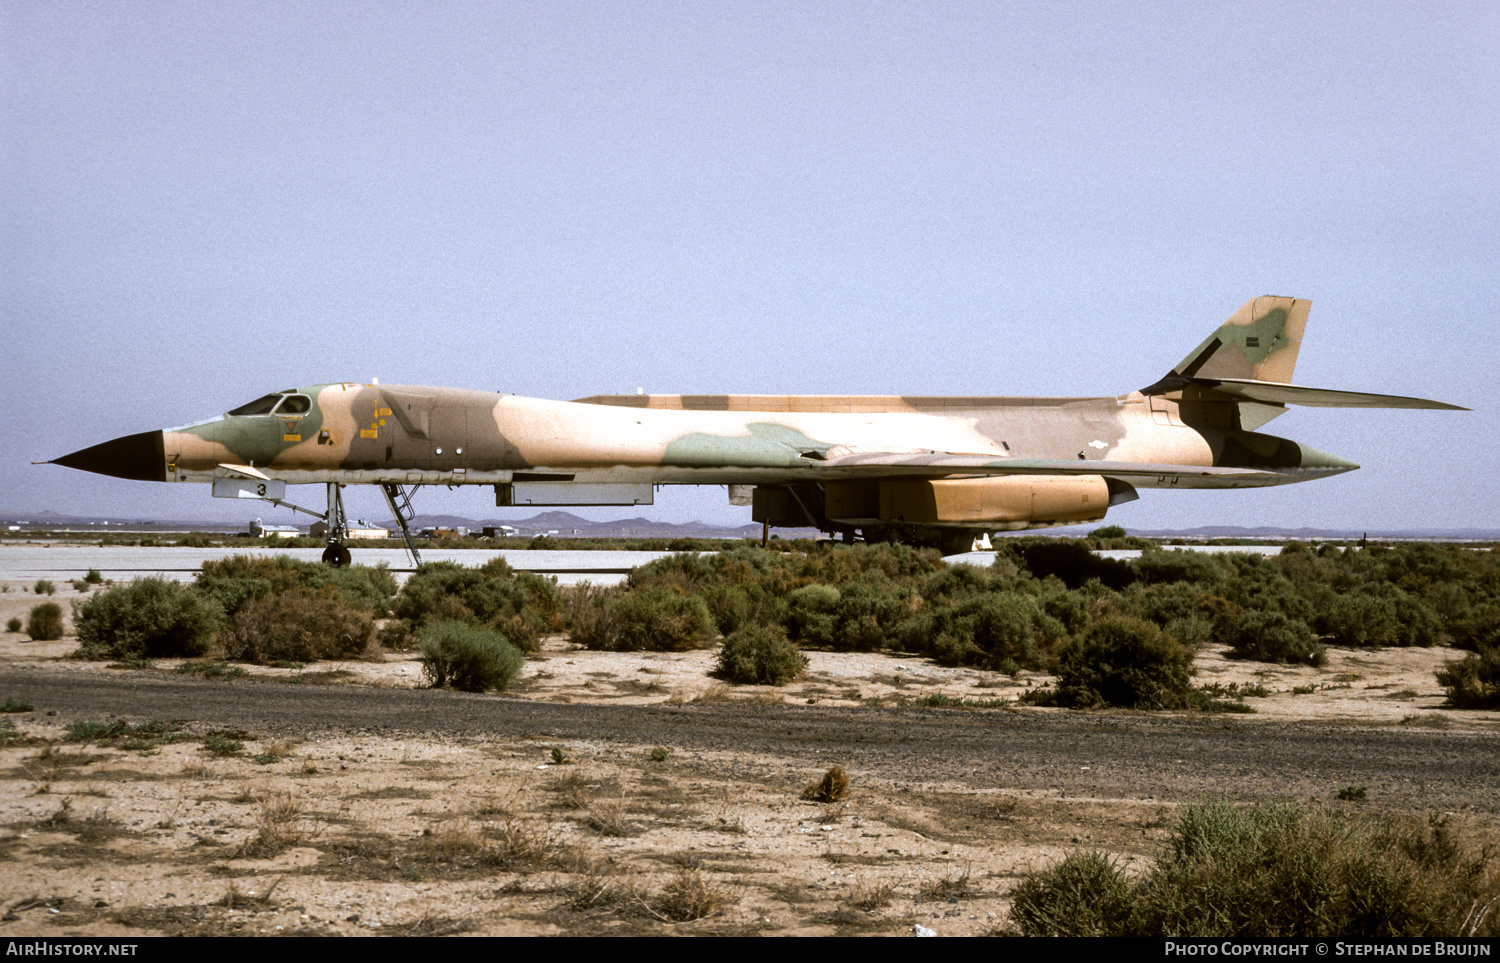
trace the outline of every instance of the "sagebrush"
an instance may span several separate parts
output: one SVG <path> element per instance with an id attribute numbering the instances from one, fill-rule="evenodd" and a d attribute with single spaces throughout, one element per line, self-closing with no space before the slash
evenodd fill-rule
<path id="1" fill-rule="evenodd" d="M 62 638 L 64 629 L 62 611 L 58 603 L 40 603 L 31 608 L 26 623 L 26 633 L 35 641 L 52 641 Z"/>
<path id="2" fill-rule="evenodd" d="M 1105 705 L 1145 709 L 1182 709 L 1192 704 L 1191 683 L 1193 652 L 1162 632 L 1152 623 L 1126 616 L 1117 616 L 1099 620 L 1085 635 L 1064 645 L 1059 654 L 1057 697 L 1059 704 L 1077 707 Z"/>
<path id="3" fill-rule="evenodd" d="M 368 651 L 374 636 L 374 624 L 367 613 L 351 607 L 337 594 L 299 594 L 254 597 L 242 606 L 221 634 L 220 640 L 228 659 L 253 663 L 298 662 L 354 658 Z"/>
<path id="4" fill-rule="evenodd" d="M 1483 646 L 1460 661 L 1450 662 L 1436 673 L 1438 682 L 1447 689 L 1449 704 L 1457 708 L 1470 709 L 1500 709 L 1500 647 Z"/>
<path id="5" fill-rule="evenodd" d="M 1470 847 L 1443 818 L 1378 820 L 1282 803 L 1245 809 L 1221 802 L 1184 808 L 1175 831 L 1146 875 L 1131 880 L 1120 864 L 1100 853 L 1077 852 L 1051 868 L 1028 878 L 1015 890 L 1011 923 L 1025 935 L 1226 937 L 1230 938 L 1494 936 L 1497 931 L 1495 907 L 1500 903 L 1500 884 L 1490 850 Z"/>
<path id="6" fill-rule="evenodd" d="M 391 610 L 397 621 L 386 631 L 390 643 L 400 645 L 421 633 L 424 627 L 443 622 L 460 622 L 501 632 L 513 646 L 529 652 L 538 651 L 543 635 L 565 628 L 567 615 L 564 599 L 552 578 L 515 570 L 501 557 L 497 557 L 474 569 L 446 562 L 423 565 L 404 585 Z"/>
<path id="7" fill-rule="evenodd" d="M 795 679 L 805 671 L 809 660 L 788 638 L 780 626 L 751 623 L 740 628 L 726 636 L 717 658 L 715 674 L 729 682 L 738 684 L 783 685 Z"/>
<path id="8" fill-rule="evenodd" d="M 428 626 L 420 633 L 423 673 L 430 685 L 437 688 L 448 687 L 471 692 L 507 689 L 520 674 L 524 661 L 524 655 L 500 633 L 459 622 L 443 622 Z"/>
<path id="9" fill-rule="evenodd" d="M 85 658 L 140 659 L 162 657 L 194 657 L 206 653 L 214 640 L 221 616 L 218 606 L 175 582 L 152 577 L 101 592 L 81 604 L 75 601 L 74 622 L 80 645 L 80 654 Z"/>

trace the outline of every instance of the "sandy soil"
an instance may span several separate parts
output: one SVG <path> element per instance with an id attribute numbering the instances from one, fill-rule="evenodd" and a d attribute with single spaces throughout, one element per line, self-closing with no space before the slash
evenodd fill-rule
<path id="1" fill-rule="evenodd" d="M 1014 882 L 1078 846 L 1103 849 L 1139 867 L 1170 832 L 1176 806 L 1191 796 L 1162 790 L 1110 798 L 1015 782 L 924 778 L 920 772 L 861 772 L 838 803 L 805 801 L 801 791 L 825 772 L 803 755 L 653 745 L 644 740 L 548 739 L 520 731 L 509 737 L 395 734 L 377 729 L 226 731 L 212 719 L 185 720 L 178 736 L 113 743 L 64 741 L 65 727 L 83 717 L 42 706 L 6 716 L 16 732 L 0 744 L 0 935 L 299 934 L 910 934 L 918 924 L 942 935 L 976 935 L 1003 928 Z M 581 651 L 556 637 L 528 664 L 517 694 L 538 702 L 629 705 L 734 703 L 902 708 L 933 694 L 978 701 L 1011 698 L 1047 677 L 1026 672 L 1016 679 L 890 656 L 812 653 L 808 677 L 784 688 L 726 687 L 708 677 L 712 654 L 616 654 Z M 1212 651 L 1198 659 L 1199 682 L 1264 686 L 1241 725 L 1429 727 L 1494 746 L 1494 715 L 1443 710 L 1433 671 L 1454 654 L 1443 649 L 1337 653 L 1323 670 L 1233 662 Z M 417 688 L 421 670 L 412 656 L 397 653 L 378 661 L 312 665 L 300 670 L 249 668 L 253 677 L 323 685 Z M 35 643 L 7 632 L 0 636 L 0 668 L 119 679 L 121 670 L 64 659 L 77 642 Z M 1500 837 L 1500 819 L 1486 784 L 1459 815 L 1469 832 Z M 0 594 L 0 624 L 40 601 L 24 585 Z M 1318 803 L 1382 811 L 1380 800 L 1338 802 L 1329 795 Z M 135 724 L 155 718 L 145 686 Z M 55 599 L 66 609 L 77 593 L 61 584 Z M 150 675 L 171 674 L 176 664 L 163 661 Z M 227 684 L 265 690 L 253 678 Z M 1251 795 L 1281 798 L 1269 784 Z"/>

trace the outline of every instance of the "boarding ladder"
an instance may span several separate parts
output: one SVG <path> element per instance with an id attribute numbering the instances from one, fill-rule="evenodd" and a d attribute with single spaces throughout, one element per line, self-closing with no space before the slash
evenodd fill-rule
<path id="1" fill-rule="evenodd" d="M 395 483 L 381 483 L 380 488 L 399 526 L 407 548 L 415 566 L 421 566 L 420 557 L 409 527 L 409 522 L 415 518 L 415 512 L 411 502 L 411 495 L 417 486 L 412 486 L 410 491 Z"/>

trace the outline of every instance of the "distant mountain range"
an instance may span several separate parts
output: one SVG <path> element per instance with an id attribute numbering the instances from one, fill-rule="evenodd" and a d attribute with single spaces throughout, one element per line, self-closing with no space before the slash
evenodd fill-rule
<path id="1" fill-rule="evenodd" d="M 672 523 L 640 518 L 594 522 L 563 511 L 546 511 L 526 519 L 474 519 L 453 515 L 417 515 L 412 524 L 413 529 L 465 527 L 476 533 L 489 526 L 507 526 L 523 535 L 554 534 L 563 537 L 689 538 L 755 538 L 761 535 L 761 525 L 752 523 L 733 528 L 701 522 Z M 1130 534 L 1149 538 L 1242 539 L 1288 538 L 1307 540 L 1356 539 L 1363 536 L 1384 539 L 1500 541 L 1500 528 L 1368 530 L 1300 527 L 1199 526 L 1194 528 L 1167 530 L 1126 529 Z M 0 513 L 0 532 L 12 525 L 24 530 L 75 529 L 102 531 L 179 531 L 231 532 L 244 530 L 244 523 L 185 519 L 173 520 L 80 516 L 47 511 L 26 513 Z M 1045 530 L 1041 533 L 1075 536 L 1100 528 L 1099 524 Z M 775 529 L 781 538 L 817 537 L 816 529 Z M 383 520 L 374 524 L 395 529 L 395 520 Z"/>
<path id="2" fill-rule="evenodd" d="M 702 522 L 673 523 L 650 520 L 642 517 L 607 521 L 590 521 L 564 511 L 546 511 L 527 519 L 500 519 L 475 520 L 453 515 L 417 515 L 410 525 L 414 529 L 438 527 L 446 528 L 465 527 L 476 533 L 484 528 L 506 526 L 524 535 L 555 534 L 565 537 L 605 537 L 670 538 L 693 537 L 736 538 L 758 537 L 762 532 L 759 523 L 733 527 L 717 526 Z M 812 529 L 777 529 L 777 533 L 786 538 L 818 534 Z M 394 519 L 383 523 L 386 527 L 395 528 Z"/>
<path id="3" fill-rule="evenodd" d="M 432 514 L 416 516 L 411 523 L 412 529 L 465 527 L 476 533 L 489 526 L 507 526 L 523 535 L 550 534 L 572 537 L 681 538 L 688 537 L 732 538 L 758 537 L 762 532 L 759 524 L 729 527 L 700 522 L 670 523 L 641 518 L 596 522 L 562 511 L 547 511 L 526 519 L 490 519 L 478 520 L 456 515 Z M 14 525 L 26 530 L 71 529 L 75 530 L 151 532 L 166 531 L 236 532 L 245 530 L 245 523 L 183 519 L 152 519 L 70 515 L 49 511 L 29 513 L 0 513 L 0 529 Z M 816 536 L 814 529 L 776 529 L 782 538 Z M 373 522 L 378 526 L 394 530 L 397 526 L 393 518 Z"/>
<path id="4" fill-rule="evenodd" d="M 1128 529 L 1130 535 L 1151 538 L 1279 538 L 1305 540 L 1325 540 L 1359 538 L 1364 536 L 1390 540 L 1470 540 L 1489 541 L 1500 540 L 1500 529 L 1422 529 L 1376 530 L 1267 527 L 1256 528 L 1237 526 L 1203 526 L 1195 528 L 1157 531 Z M 1099 526 L 1089 526 L 1090 530 Z"/>

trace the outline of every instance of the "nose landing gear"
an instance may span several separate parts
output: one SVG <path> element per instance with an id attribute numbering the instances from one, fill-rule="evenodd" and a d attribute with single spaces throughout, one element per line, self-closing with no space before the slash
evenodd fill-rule
<path id="1" fill-rule="evenodd" d="M 347 567 L 351 561 L 351 554 L 348 548 L 343 544 L 348 534 L 348 526 L 340 491 L 343 486 L 336 483 L 328 483 L 328 499 L 326 516 L 328 545 L 322 556 L 322 561 L 334 568 Z M 420 567 L 421 559 L 407 523 L 416 516 L 410 500 L 414 489 L 409 491 L 394 483 L 382 483 L 381 488 L 397 522 L 414 564 Z"/>
<path id="2" fill-rule="evenodd" d="M 341 495 L 342 485 L 330 481 L 327 485 L 327 512 L 325 518 L 327 529 L 326 536 L 328 544 L 322 555 L 322 561 L 332 567 L 339 568 L 348 566 L 351 561 L 351 553 L 343 543 L 347 535 L 348 528 Z"/>

